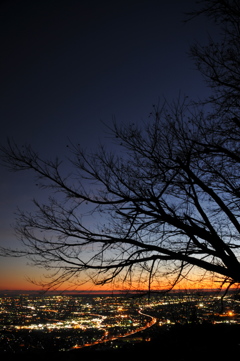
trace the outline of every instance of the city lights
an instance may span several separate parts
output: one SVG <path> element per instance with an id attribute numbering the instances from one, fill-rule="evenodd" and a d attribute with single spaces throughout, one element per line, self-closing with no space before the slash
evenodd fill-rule
<path id="1" fill-rule="evenodd" d="M 0 351 L 9 352 L 49 350 L 60 351 L 67 351 L 91 346 L 100 347 L 119 347 L 119 340 L 131 343 L 150 340 L 152 335 L 160 329 L 169 328 L 176 324 L 185 324 L 220 323 L 233 324 L 240 323 L 240 303 L 238 298 L 229 296 L 224 298 L 224 308 L 219 299 L 219 295 L 207 292 L 201 295 L 193 293 L 177 293 L 157 295 L 150 298 L 145 297 L 103 296 L 93 296 L 65 295 L 61 296 L 47 295 L 43 296 L 31 295 L 19 295 L 13 296 L 3 295 L 0 299 Z"/>

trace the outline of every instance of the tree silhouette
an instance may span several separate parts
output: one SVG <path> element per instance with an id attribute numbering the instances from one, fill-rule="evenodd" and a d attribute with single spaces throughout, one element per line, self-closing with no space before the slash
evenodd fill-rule
<path id="1" fill-rule="evenodd" d="M 239 215 L 240 209 L 240 166 L 239 71 L 239 30 L 240 10 L 238 1 L 224 1 L 206 0 L 202 9 L 191 14 L 193 16 L 203 14 L 222 24 L 222 43 L 214 42 L 211 38 L 208 46 L 193 45 L 190 51 L 194 61 L 212 89 L 212 94 L 201 106 L 185 98 L 174 103 L 155 106 L 147 122 L 141 126 L 134 124 L 124 126 L 113 123 L 111 131 L 115 146 L 113 151 L 101 145 L 96 152 L 88 153 L 77 145 L 69 147 L 72 156 L 67 176 L 61 161 L 44 160 L 29 146 L 20 147 L 12 142 L 1 148 L 2 160 L 12 171 L 33 170 L 38 178 L 38 186 L 48 189 L 50 195 L 45 205 L 35 201 L 36 213 L 19 212 L 16 230 L 25 247 L 24 251 L 4 250 L 12 254 L 30 256 L 34 263 L 52 271 L 48 286 L 54 287 L 66 281 L 77 279 L 82 271 L 95 283 L 101 285 L 120 280 L 127 285 L 133 284 L 140 289 L 144 283 L 148 288 L 157 287 L 170 275 L 168 287 L 173 287 L 181 280 L 190 277 L 193 268 L 201 269 L 215 275 L 222 284 L 232 285 L 240 282 L 240 265 L 239 261 L 240 231 Z"/>
<path id="2" fill-rule="evenodd" d="M 221 36 L 217 42 L 209 36 L 209 43 L 205 47 L 197 43 L 190 48 L 190 53 L 198 69 L 204 77 L 208 85 L 213 91 L 208 100 L 215 109 L 216 114 L 222 116 L 225 114 L 229 117 L 239 116 L 239 109 L 240 71 L 240 57 L 239 59 L 240 50 L 239 39 L 240 25 L 239 21 L 240 17 L 240 3 L 236 0 L 205 0 L 201 2 L 204 5 L 202 9 L 191 14 L 192 17 L 198 16 L 202 14 L 206 15 L 220 27 L 221 31 Z"/>

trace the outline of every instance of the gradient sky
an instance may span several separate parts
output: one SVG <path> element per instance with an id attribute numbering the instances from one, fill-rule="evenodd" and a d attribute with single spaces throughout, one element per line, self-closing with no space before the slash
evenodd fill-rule
<path id="1" fill-rule="evenodd" d="M 215 31 L 202 17 L 184 25 L 185 13 L 195 8 L 195 0 L 130 0 L 126 1 L 40 0 L 7 0 L 0 3 L 0 27 L 1 49 L 0 83 L 1 93 L 0 116 L 1 122 L 0 143 L 5 145 L 7 137 L 13 138 L 19 145 L 29 143 L 47 157 L 64 156 L 69 139 L 85 146 L 95 147 L 99 140 L 108 141 L 103 123 L 111 124 L 113 115 L 118 122 L 140 122 L 148 117 L 152 107 L 163 96 L 170 100 L 177 97 L 180 92 L 194 98 L 204 97 L 208 91 L 187 54 L 190 44 L 196 40 L 202 43 L 206 41 L 208 31 Z M 13 232 L 14 214 L 18 206 L 22 209 L 31 209 L 31 199 L 38 195 L 33 178 L 28 174 L 10 173 L 1 167 L 0 184 L 0 245 L 16 247 L 20 247 Z M 26 259 L 0 258 L 0 289 L 29 289 L 33 287 L 24 279 L 30 275 L 38 277 L 40 273 L 38 269 L 26 265 Z"/>

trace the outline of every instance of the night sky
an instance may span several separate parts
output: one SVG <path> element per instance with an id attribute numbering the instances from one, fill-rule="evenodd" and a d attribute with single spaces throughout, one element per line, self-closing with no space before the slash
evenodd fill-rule
<path id="1" fill-rule="evenodd" d="M 7 0 L 0 3 L 0 32 L 1 50 L 0 83 L 1 93 L 0 116 L 1 122 L 0 143 L 5 144 L 8 136 L 19 144 L 30 144 L 43 155 L 49 158 L 67 156 L 67 144 L 71 141 L 94 149 L 99 141 L 108 142 L 109 138 L 104 124 L 111 124 L 113 117 L 119 122 L 140 122 L 147 120 L 152 108 L 163 96 L 170 100 L 181 94 L 197 99 L 206 96 L 208 90 L 188 54 L 189 47 L 195 40 L 203 43 L 207 41 L 208 33 L 215 31 L 202 17 L 185 24 L 185 13 L 195 8 L 195 0 L 146 0 L 111 1 L 55 0 L 27 1 Z M 1 167 L 0 188 L 0 245 L 5 246 L 20 247 L 13 232 L 14 214 L 18 207 L 22 209 L 31 209 L 31 199 L 40 195 L 30 174 L 10 173 Z M 25 277 L 39 275 L 41 271 L 26 264 L 26 259 L 0 258 L 0 289 L 29 289 L 33 286 L 25 281 Z"/>

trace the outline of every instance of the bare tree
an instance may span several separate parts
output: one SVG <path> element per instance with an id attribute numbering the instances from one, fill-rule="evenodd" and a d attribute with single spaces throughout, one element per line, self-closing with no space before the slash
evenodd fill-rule
<path id="1" fill-rule="evenodd" d="M 209 79 L 214 91 L 206 106 L 212 105 L 211 112 L 186 100 L 155 106 L 148 121 L 140 127 L 134 124 L 127 126 L 113 124 L 111 131 L 115 144 L 114 152 L 102 146 L 94 153 L 88 153 L 77 146 L 71 146 L 71 172 L 66 176 L 64 167 L 58 159 L 54 161 L 42 159 L 30 146 L 20 147 L 11 142 L 1 149 L 2 158 L 12 171 L 33 170 L 38 178 L 38 185 L 49 190 L 49 201 L 43 205 L 35 200 L 36 213 L 20 212 L 17 222 L 17 232 L 25 247 L 24 251 L 9 251 L 18 255 L 25 254 L 31 257 L 35 264 L 52 270 L 49 286 L 54 287 L 63 282 L 78 278 L 82 271 L 98 285 L 120 280 L 128 285 L 137 280 L 136 287 L 159 287 L 165 278 L 170 274 L 171 288 L 183 279 L 190 277 L 193 267 L 216 275 L 221 282 L 230 285 L 240 283 L 240 265 L 239 261 L 240 231 L 239 215 L 240 209 L 240 122 L 238 116 L 238 70 L 237 65 L 230 69 L 230 61 L 222 50 L 220 63 L 219 54 L 213 50 L 219 45 L 214 44 L 206 57 L 207 47 L 194 46 L 191 51 L 201 72 Z M 238 1 L 221 1 L 209 0 L 203 2 L 206 6 L 200 11 L 215 19 L 221 14 L 226 37 L 231 38 L 230 27 L 239 25 L 239 14 L 233 17 L 230 11 L 239 8 Z M 232 62 L 240 58 L 235 39 L 231 45 L 235 52 Z M 225 15 L 228 8 L 229 16 Z"/>
<path id="2" fill-rule="evenodd" d="M 220 29 L 220 33 L 218 33 L 217 40 L 213 38 L 209 35 L 209 44 L 203 45 L 196 43 L 190 47 L 190 53 L 198 69 L 201 73 L 206 81 L 208 86 L 213 90 L 211 95 L 208 100 L 212 106 L 212 112 L 214 109 L 218 116 L 239 116 L 240 70 L 240 4 L 238 0 L 204 0 L 199 2 L 203 8 L 190 14 L 190 18 L 201 15 L 205 15 L 215 22 Z"/>

